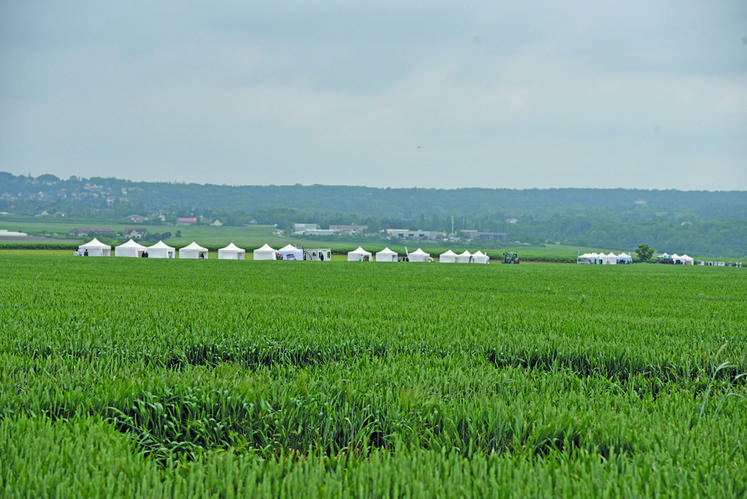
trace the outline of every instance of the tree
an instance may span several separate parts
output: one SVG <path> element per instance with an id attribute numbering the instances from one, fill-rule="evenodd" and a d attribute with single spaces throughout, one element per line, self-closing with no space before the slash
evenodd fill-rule
<path id="1" fill-rule="evenodd" d="M 643 243 L 636 248 L 635 252 L 640 262 L 649 262 L 655 252 L 656 251 L 647 244 Z"/>

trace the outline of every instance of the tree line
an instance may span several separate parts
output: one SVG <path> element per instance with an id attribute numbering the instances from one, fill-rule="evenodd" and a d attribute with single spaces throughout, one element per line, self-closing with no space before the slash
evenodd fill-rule
<path id="1" fill-rule="evenodd" d="M 179 217 L 196 217 L 207 223 L 218 218 L 224 225 L 270 224 L 289 231 L 295 223 L 315 223 L 325 228 L 331 225 L 365 224 L 371 234 L 387 228 L 437 231 L 447 233 L 472 230 L 507 234 L 508 242 L 518 241 L 537 244 L 561 243 L 595 247 L 629 249 L 645 243 L 663 251 L 709 255 L 742 256 L 747 246 L 747 191 L 696 191 L 617 189 L 482 189 L 375 188 L 356 186 L 293 185 L 279 186 L 238 186 L 140 182 L 102 177 L 61 179 L 49 174 L 33 177 L 0 172 L 0 211 L 28 215 L 44 212 L 72 217 L 122 217 L 138 214 L 149 217 L 151 223 L 160 223 L 161 215 L 169 222 Z"/>

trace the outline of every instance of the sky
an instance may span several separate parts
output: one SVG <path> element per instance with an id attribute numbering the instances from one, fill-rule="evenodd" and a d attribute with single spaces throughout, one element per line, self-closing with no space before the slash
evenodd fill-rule
<path id="1" fill-rule="evenodd" d="M 344 185 L 437 188 L 628 188 L 698 190 L 747 190 L 747 2 L 740 0 L 534 0 L 527 2 L 492 0 L 279 0 L 271 2 L 248 0 L 179 0 L 108 2 L 93 0 L 0 0 L 0 170 L 16 174 L 122 178 L 132 180 L 244 185 Z"/>

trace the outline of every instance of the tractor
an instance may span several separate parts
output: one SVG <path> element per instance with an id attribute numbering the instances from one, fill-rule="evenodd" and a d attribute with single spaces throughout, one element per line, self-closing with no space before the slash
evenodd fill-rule
<path id="1" fill-rule="evenodd" d="M 504 258 L 503 263 L 506 264 L 519 264 L 520 260 L 517 253 L 515 252 L 506 252 Z"/>

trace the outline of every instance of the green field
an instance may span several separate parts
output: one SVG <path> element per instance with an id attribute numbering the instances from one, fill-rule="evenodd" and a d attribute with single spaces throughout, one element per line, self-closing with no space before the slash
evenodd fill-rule
<path id="1" fill-rule="evenodd" d="M 178 249 L 194 241 L 214 252 L 231 242 L 250 251 L 266 243 L 277 249 L 290 243 L 302 248 L 330 248 L 340 261 L 346 253 L 360 246 L 374 253 L 387 247 L 402 255 L 419 247 L 436 257 L 448 249 L 460 253 L 466 250 L 473 252 L 480 250 L 486 253 L 493 262 L 501 261 L 506 251 L 517 251 L 522 262 L 544 262 L 575 263 L 578 254 L 588 252 L 626 252 L 634 256 L 634 248 L 607 248 L 549 244 L 538 246 L 510 243 L 496 243 L 436 241 L 408 241 L 396 239 L 388 240 L 376 237 L 352 237 L 308 238 L 274 235 L 274 226 L 254 224 L 244 226 L 174 225 L 142 225 L 123 223 L 122 219 L 77 219 L 21 216 L 2 216 L 0 220 L 0 229 L 23 232 L 36 237 L 42 236 L 49 239 L 41 241 L 31 241 L 0 239 L 0 250 L 15 249 L 39 249 L 50 248 L 74 250 L 79 243 L 70 242 L 70 231 L 79 227 L 108 228 L 120 232 L 133 227 L 145 228 L 152 234 L 172 233 L 172 237 L 165 240 L 167 244 Z M 689 255 L 697 259 L 747 263 L 747 258 L 725 258 L 709 256 Z M 123 243 L 126 238 L 114 239 L 98 236 L 101 240 L 113 246 Z M 90 240 L 89 236 L 78 238 L 81 244 Z M 148 247 L 157 241 L 142 241 Z"/>
<path id="2" fill-rule="evenodd" d="M 744 269 L 655 265 L 599 266 L 565 265 L 477 265 L 222 261 L 71 257 L 67 252 L 0 251 L 0 482 L 3 497 L 169 496 L 270 497 L 604 497 L 667 496 L 738 497 L 747 494 L 747 273 Z"/>

